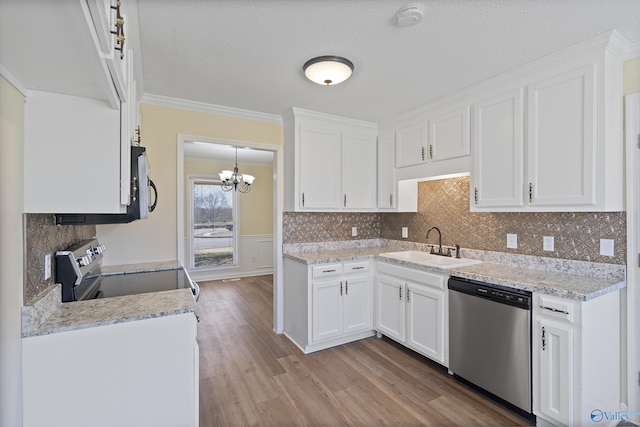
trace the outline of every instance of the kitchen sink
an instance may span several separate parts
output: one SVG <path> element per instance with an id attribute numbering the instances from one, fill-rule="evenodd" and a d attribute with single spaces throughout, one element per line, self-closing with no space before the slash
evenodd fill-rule
<path id="1" fill-rule="evenodd" d="M 421 251 L 410 251 L 404 251 L 384 253 L 379 254 L 380 256 L 409 262 L 429 266 L 448 269 L 478 264 L 482 261 L 466 258 L 459 258 L 436 255 Z"/>

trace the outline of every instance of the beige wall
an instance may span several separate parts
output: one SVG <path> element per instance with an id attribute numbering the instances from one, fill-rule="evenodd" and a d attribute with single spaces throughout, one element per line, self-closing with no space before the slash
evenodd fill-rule
<path id="1" fill-rule="evenodd" d="M 273 234 L 273 168 L 259 165 L 239 163 L 240 173 L 246 173 L 256 177 L 249 194 L 238 193 L 237 201 L 238 213 L 238 228 L 241 236 L 268 234 Z M 213 161 L 185 159 L 184 166 L 185 199 L 188 197 L 188 175 L 208 176 L 217 179 L 217 173 L 223 169 L 232 169 L 233 164 Z M 187 204 L 185 200 L 185 236 L 189 236 L 187 220 Z"/>
<path id="2" fill-rule="evenodd" d="M 0 239 L 0 323 L 0 426 L 22 426 L 21 337 L 21 307 L 23 303 L 23 237 L 22 233 L 23 189 L 24 106 L 24 96 L 0 75 Z"/>
<path id="3" fill-rule="evenodd" d="M 281 124 L 270 123 L 148 104 L 141 104 L 141 120 L 142 145 L 146 147 L 151 168 L 150 175 L 159 190 L 158 206 L 148 219 L 123 225 L 97 226 L 97 236 L 108 248 L 104 261 L 105 265 L 177 260 L 177 166 L 176 153 L 177 135 L 181 134 L 275 145 L 283 145 L 283 129 Z"/>
<path id="4" fill-rule="evenodd" d="M 624 66 L 624 76 L 623 91 L 624 95 L 631 94 L 631 93 L 640 92 L 640 57 L 637 57 L 631 60 L 625 61 Z"/>

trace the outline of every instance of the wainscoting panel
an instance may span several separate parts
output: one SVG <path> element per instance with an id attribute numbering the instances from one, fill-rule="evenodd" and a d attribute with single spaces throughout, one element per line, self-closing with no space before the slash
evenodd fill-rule
<path id="1" fill-rule="evenodd" d="M 237 265 L 234 267 L 204 270 L 197 270 L 189 271 L 191 278 L 196 281 L 216 280 L 240 277 L 244 277 L 260 275 L 273 274 L 273 235 L 249 235 L 238 237 L 238 250 Z"/>

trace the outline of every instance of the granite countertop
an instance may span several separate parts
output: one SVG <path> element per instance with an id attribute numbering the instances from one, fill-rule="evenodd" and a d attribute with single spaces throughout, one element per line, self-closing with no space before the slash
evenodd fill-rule
<path id="1" fill-rule="evenodd" d="M 580 301 L 587 301 L 608 293 L 624 288 L 626 284 L 625 278 L 614 276 L 607 278 L 603 278 L 538 269 L 533 268 L 492 263 L 483 263 L 470 266 L 457 268 L 448 271 L 453 276 L 490 283 L 533 292 L 537 292 Z"/>
<path id="2" fill-rule="evenodd" d="M 377 256 L 381 253 L 412 249 L 413 248 L 399 248 L 393 244 L 371 247 L 342 248 L 338 247 L 315 251 L 285 251 L 284 257 L 309 265 L 328 262 L 342 262 L 366 259 L 377 259 L 394 264 L 498 285 L 582 301 L 587 301 L 602 295 L 624 288 L 626 285 L 624 265 L 620 265 L 564 260 L 557 260 L 539 257 L 493 253 L 486 254 L 482 251 L 466 250 L 463 257 L 482 260 L 481 264 L 446 269 L 418 264 L 409 261 Z"/>
<path id="3" fill-rule="evenodd" d="M 190 289 L 180 289 L 123 296 L 117 297 L 62 303 L 60 298 L 61 292 L 60 284 L 50 286 L 44 291 L 29 305 L 22 308 L 22 334 L 23 338 L 120 323 L 195 312 L 197 306 Z M 155 263 L 140 265 L 120 266 L 106 269 L 112 274 L 118 274 L 116 270 L 120 268 L 119 274 L 145 271 L 155 271 L 175 269 L 181 267 L 177 262 L 171 263 Z"/>

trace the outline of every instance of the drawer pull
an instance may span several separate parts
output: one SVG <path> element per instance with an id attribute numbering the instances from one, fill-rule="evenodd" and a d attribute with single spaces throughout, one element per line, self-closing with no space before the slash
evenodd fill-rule
<path id="1" fill-rule="evenodd" d="M 569 315 L 569 312 L 564 310 L 558 309 L 552 307 L 542 306 L 541 304 L 540 309 L 546 310 L 557 313 L 561 313 L 567 315 Z"/>
<path id="2" fill-rule="evenodd" d="M 336 270 L 335 269 L 332 269 L 328 270 L 324 270 L 321 272 L 326 273 L 336 272 Z"/>
<path id="3" fill-rule="evenodd" d="M 354 267 L 351 269 L 356 270 L 360 270 L 366 268 L 362 266 L 357 266 L 359 267 Z"/>

